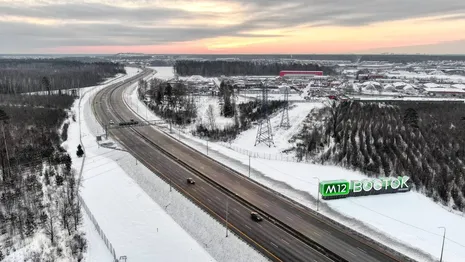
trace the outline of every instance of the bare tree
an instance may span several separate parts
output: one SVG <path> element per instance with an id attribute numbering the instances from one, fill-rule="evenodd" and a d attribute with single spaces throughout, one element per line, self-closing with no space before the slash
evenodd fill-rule
<path id="1" fill-rule="evenodd" d="M 47 212 L 45 226 L 45 231 L 46 235 L 50 238 L 51 243 L 53 244 L 55 243 L 55 239 L 56 233 L 54 213 L 52 212 L 53 210 L 49 207 L 47 208 Z M 50 204 L 52 204 L 51 202 Z"/>
<path id="2" fill-rule="evenodd" d="M 215 118 L 213 105 L 212 107 L 211 103 L 208 107 L 207 112 L 208 123 L 212 131 L 216 129 L 216 123 Z"/>

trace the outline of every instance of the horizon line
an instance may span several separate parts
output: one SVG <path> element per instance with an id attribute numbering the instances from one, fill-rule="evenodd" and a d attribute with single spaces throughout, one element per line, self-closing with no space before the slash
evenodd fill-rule
<path id="1" fill-rule="evenodd" d="M 371 55 L 383 55 L 387 56 L 392 55 L 401 55 L 424 56 L 465 56 L 465 53 L 447 54 L 442 54 L 414 53 L 392 53 L 388 52 L 378 53 L 322 53 L 300 53 L 288 54 L 272 53 L 262 54 L 238 53 L 232 54 L 220 53 L 210 54 L 206 53 L 202 54 L 184 53 L 165 53 L 167 54 L 159 53 L 148 53 L 126 52 L 122 52 L 118 53 L 110 53 L 106 54 L 98 53 L 58 53 L 54 54 L 46 53 L 22 53 L 4 54 L 0 53 L 0 56 L 13 56 L 40 55 L 45 56 L 62 55 L 87 56 L 91 55 L 96 56 L 109 56 L 121 54 L 126 54 L 149 55 L 161 55 L 168 56 L 173 55 L 206 56 L 264 56 L 270 55 L 275 56 L 290 56 L 297 55 L 295 56 L 324 55 L 354 55 L 358 56 Z"/>

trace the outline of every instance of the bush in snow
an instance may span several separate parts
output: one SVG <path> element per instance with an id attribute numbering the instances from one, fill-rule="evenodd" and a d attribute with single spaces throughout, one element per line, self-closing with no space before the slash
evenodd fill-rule
<path id="1" fill-rule="evenodd" d="M 81 145 L 79 144 L 77 147 L 77 151 L 76 153 L 78 157 L 82 157 L 84 154 L 84 152 Z"/>

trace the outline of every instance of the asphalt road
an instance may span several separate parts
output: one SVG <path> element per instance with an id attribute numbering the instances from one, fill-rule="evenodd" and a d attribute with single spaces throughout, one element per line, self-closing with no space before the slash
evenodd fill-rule
<path id="1" fill-rule="evenodd" d="M 226 224 L 226 218 L 230 229 L 271 259 L 275 261 L 333 261 L 320 252 L 318 246 L 313 249 L 312 241 L 317 243 L 346 261 L 363 262 L 388 261 L 405 261 L 381 249 L 375 244 L 357 237 L 315 215 L 311 210 L 296 204 L 267 189 L 191 148 L 184 145 L 151 126 L 119 129 L 110 129 L 109 133 L 113 137 L 133 155 L 147 167 L 185 195 L 195 203 L 221 222 Z M 93 103 L 94 109 L 98 119 L 102 123 L 108 123 L 111 119 L 116 123 L 133 119 L 139 119 L 133 113 L 123 102 L 123 91 L 126 85 L 113 85 L 97 93 Z M 252 221 L 249 214 L 253 210 L 263 213 L 265 218 L 272 217 L 259 223 Z M 196 185 L 188 185 L 185 180 L 190 176 L 196 181 Z"/>

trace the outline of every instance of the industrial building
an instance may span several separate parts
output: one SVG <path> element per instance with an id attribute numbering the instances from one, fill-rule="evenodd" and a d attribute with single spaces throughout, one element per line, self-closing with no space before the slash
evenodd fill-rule
<path id="1" fill-rule="evenodd" d="M 323 71 L 280 71 L 279 76 L 282 77 L 306 77 L 319 76 L 323 76 Z"/>

